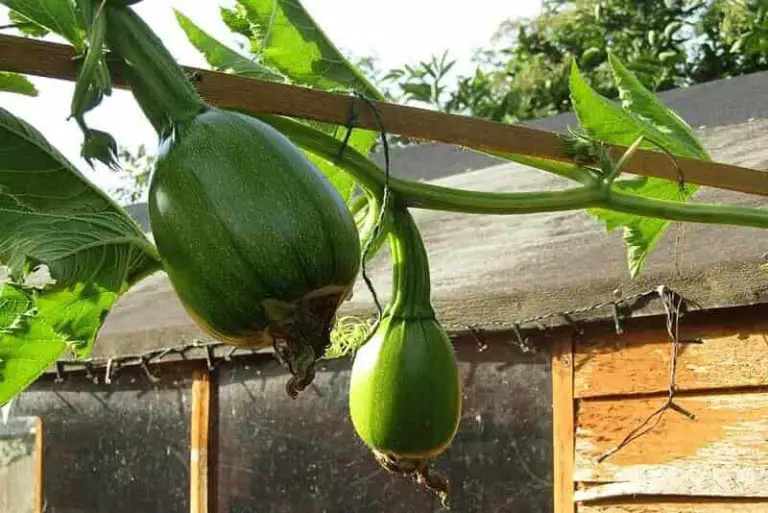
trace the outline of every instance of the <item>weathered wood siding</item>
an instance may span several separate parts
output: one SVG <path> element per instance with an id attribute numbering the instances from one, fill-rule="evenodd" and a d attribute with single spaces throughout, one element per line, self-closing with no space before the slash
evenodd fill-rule
<path id="1" fill-rule="evenodd" d="M 647 424 L 647 432 L 601 462 L 600 457 L 618 446 L 621 441 L 666 402 L 670 371 L 671 343 L 661 320 L 658 329 L 648 326 L 618 335 L 607 333 L 587 337 L 574 347 L 574 400 L 575 408 L 574 445 L 574 498 L 579 513 L 692 512 L 768 511 L 768 317 L 742 316 L 735 309 L 725 322 L 719 313 L 717 325 L 698 314 L 696 322 L 681 321 L 680 340 L 698 340 L 702 343 L 682 345 L 678 356 L 676 379 L 678 392 L 675 403 L 696 417 L 692 419 L 674 410 L 667 410 L 659 421 L 654 420 Z"/>
<path id="2" fill-rule="evenodd" d="M 732 325 L 689 324 L 682 320 L 680 338 L 686 340 L 701 340 L 701 344 L 683 344 L 679 353 L 676 378 L 677 389 L 682 391 L 728 389 L 736 387 L 756 387 L 768 385 L 768 322 L 754 320 L 743 323 L 735 316 Z M 574 395 L 579 398 L 665 392 L 669 382 L 669 367 L 671 355 L 671 342 L 663 330 L 646 328 L 624 334 L 584 340 L 579 346 L 575 355 Z"/>
<path id="3" fill-rule="evenodd" d="M 686 502 L 662 500 L 658 501 L 647 502 L 599 504 L 585 505 L 580 508 L 580 513 L 763 513 L 768 512 L 768 500 L 760 500 L 756 501 L 744 500 L 719 501 L 690 499 Z"/>
<path id="4" fill-rule="evenodd" d="M 622 399 L 584 402 L 580 405 L 576 430 L 576 455 L 574 477 L 577 481 L 593 483 L 587 488 L 576 492 L 576 499 L 596 498 L 632 494 L 752 497 L 768 496 L 768 393 L 743 393 L 723 395 L 701 395 L 676 399 L 676 403 L 695 415 L 696 419 L 692 420 L 672 410 L 666 413 L 656 427 L 603 462 L 597 463 L 599 456 L 616 446 L 632 427 L 638 426 L 667 399 L 662 397 L 647 399 Z"/>

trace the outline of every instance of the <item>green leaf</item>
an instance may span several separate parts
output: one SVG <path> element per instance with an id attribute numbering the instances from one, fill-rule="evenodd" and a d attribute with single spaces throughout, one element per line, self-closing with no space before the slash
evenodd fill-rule
<path id="1" fill-rule="evenodd" d="M 29 36 L 41 38 L 49 34 L 49 31 L 45 28 L 19 13 L 15 11 L 9 11 L 9 21 L 16 26 L 14 27 L 24 34 Z"/>
<path id="2" fill-rule="evenodd" d="M 4 5 L 41 27 L 64 38 L 80 52 L 84 47 L 86 34 L 82 19 L 78 13 L 72 0 L 0 0 L 0 4 Z"/>
<path id="3" fill-rule="evenodd" d="M 223 44 L 204 31 L 190 19 L 178 10 L 174 9 L 177 20 L 189 40 L 197 50 L 203 54 L 209 64 L 219 71 L 226 72 L 258 79 L 283 82 L 284 78 L 281 74 L 253 60 L 243 56 Z"/>
<path id="4" fill-rule="evenodd" d="M 682 141 L 669 135 L 669 131 L 663 131 L 634 113 L 607 99 L 598 94 L 586 81 L 580 72 L 577 65 L 573 61 L 570 79 L 571 98 L 582 129 L 593 138 L 620 145 L 629 146 L 641 135 L 645 135 L 664 146 L 667 150 L 676 155 L 695 158 L 702 158 L 698 148 L 690 147 L 687 142 Z M 650 143 L 644 143 L 642 147 L 656 151 L 660 151 L 656 146 Z M 634 82 L 638 87 L 642 87 L 638 82 Z M 650 114 L 646 111 L 646 117 Z"/>
<path id="5" fill-rule="evenodd" d="M 12 276 L 17 282 L 31 265 L 45 264 L 50 268 L 54 279 L 68 284 L 91 279 L 99 269 L 98 265 L 131 265 L 123 271 L 144 267 L 145 259 L 156 259 L 154 248 L 133 219 L 104 193 L 93 185 L 57 151 L 33 127 L 0 108 L 0 154 L 5 156 L 0 164 L 0 264 L 8 265 Z M 113 246 L 129 249 L 128 257 L 116 261 Z"/>
<path id="6" fill-rule="evenodd" d="M 5 402 L 34 379 L 68 347 L 78 356 L 88 355 L 102 322 L 113 304 L 133 284 L 161 267 L 155 249 L 132 218 L 99 189 L 94 186 L 58 152 L 33 127 L 0 108 L 0 154 L 5 156 L 0 164 L 0 264 L 9 267 L 11 281 L 18 283 L 29 281 L 30 272 L 45 266 L 53 282 L 36 291 L 29 289 L 22 291 L 30 303 L 23 308 L 13 301 L 20 301 L 19 286 L 7 282 L 3 291 L 11 301 L 0 302 L 0 319 L 7 328 L 0 337 L 0 357 L 3 361 L 0 385 L 0 403 Z M 14 311 L 19 315 L 9 324 Z"/>
<path id="7" fill-rule="evenodd" d="M 432 88 L 430 84 L 426 83 L 415 83 L 413 82 L 409 83 L 408 82 L 400 84 L 401 89 L 413 99 L 424 102 L 430 102 L 432 95 Z"/>
<path id="8" fill-rule="evenodd" d="M 673 111 L 665 106 L 657 97 L 644 87 L 640 82 L 620 61 L 613 53 L 609 51 L 609 61 L 622 102 L 622 108 L 630 112 L 654 128 L 670 140 L 674 140 L 688 149 L 691 156 L 701 159 L 709 159 L 710 156 L 689 125 L 678 115 Z"/>
<path id="9" fill-rule="evenodd" d="M 0 291 L 0 405 L 4 405 L 34 381 L 65 352 L 68 346 L 65 336 L 56 332 L 51 326 L 42 319 L 36 307 L 34 291 L 28 290 L 6 283 Z"/>
<path id="10" fill-rule="evenodd" d="M 383 99 L 381 95 L 357 69 L 352 66 L 320 28 L 298 0 L 275 0 L 266 2 L 259 0 L 239 0 L 250 26 L 255 30 L 251 39 L 253 51 L 262 57 L 264 62 L 275 67 L 294 82 L 303 84 L 326 90 L 343 88 L 356 91 L 374 99 Z"/>
<path id="11" fill-rule="evenodd" d="M 99 273 L 87 282 L 82 281 L 65 286 L 54 286 L 40 295 L 37 303 L 40 313 L 40 317 L 58 333 L 66 338 L 75 356 L 86 357 L 90 352 L 98 331 L 114 303 L 128 289 L 125 270 L 131 268 L 132 263 L 125 260 L 133 257 L 127 249 L 112 245 L 105 253 L 104 264 L 92 263 Z M 98 255 L 93 251 L 91 258 Z"/>
<path id="12" fill-rule="evenodd" d="M 680 127 L 676 124 L 674 115 L 662 105 L 648 98 L 649 92 L 626 70 L 621 71 L 622 80 L 619 86 L 623 88 L 622 97 L 631 99 L 627 105 L 632 107 L 632 111 L 621 107 L 601 96 L 589 86 L 581 74 L 577 65 L 573 61 L 570 79 L 571 96 L 574 108 L 583 130 L 592 138 L 629 147 L 642 135 L 649 137 L 673 155 L 696 158 L 706 158 L 706 154 L 702 155 L 702 145 L 694 139 L 695 145 L 687 138 L 679 136 Z M 638 275 L 670 223 L 663 220 L 641 217 L 600 209 L 588 209 L 589 213 L 605 223 L 607 230 L 623 227 L 629 270 L 633 277 Z M 617 180 L 613 185 L 625 192 L 644 197 L 668 200 L 685 201 L 694 195 L 698 187 L 686 184 L 685 191 L 681 191 L 679 184 L 667 180 L 655 178 Z M 642 143 L 642 148 L 654 151 L 661 151 L 651 143 Z"/>
<path id="13" fill-rule="evenodd" d="M 251 30 L 250 40 L 253 51 L 260 56 L 263 62 L 277 69 L 293 82 L 325 90 L 341 89 L 354 91 L 370 99 L 382 100 L 383 96 L 342 54 L 328 38 L 298 0 L 277 0 L 266 2 L 255 0 L 239 0 L 239 10 L 229 12 L 223 20 L 241 29 L 245 24 L 233 20 L 244 17 Z M 365 155 L 369 154 L 375 144 L 377 133 L 369 130 L 354 129 L 348 144 Z M 339 139 L 345 139 L 346 127 L 327 125 L 324 130 Z"/>
<path id="14" fill-rule="evenodd" d="M 35 97 L 39 94 L 33 83 L 28 80 L 25 76 L 20 74 L 0 71 L 0 91 L 9 92 Z"/>
<path id="15" fill-rule="evenodd" d="M 0 404 L 4 404 L 27 387 L 68 350 L 78 357 L 86 357 L 89 353 L 106 316 L 123 291 L 124 285 L 121 266 L 103 266 L 98 276 L 92 281 L 40 291 L 6 283 L 0 291 Z"/>

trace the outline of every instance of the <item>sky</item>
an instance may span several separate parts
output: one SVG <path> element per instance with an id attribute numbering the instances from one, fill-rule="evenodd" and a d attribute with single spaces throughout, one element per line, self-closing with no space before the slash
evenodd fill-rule
<path id="1" fill-rule="evenodd" d="M 460 73 L 472 71 L 470 60 L 474 51 L 489 41 L 498 25 L 506 19 L 534 16 L 539 8 L 540 0 L 473 0 L 471 8 L 445 9 L 446 0 L 388 0 L 384 2 L 362 2 L 358 0 L 305 0 L 301 2 L 329 37 L 340 49 L 358 56 L 375 56 L 383 69 L 415 63 L 446 50 L 458 61 L 456 68 Z M 67 121 L 73 89 L 71 82 L 31 77 L 40 94 L 33 98 L 0 92 L 0 106 L 33 125 L 89 179 L 99 186 L 107 189 L 119 185 L 116 175 L 99 164 L 93 170 L 79 157 L 82 135 L 74 121 Z M 172 9 L 178 9 L 213 36 L 235 49 L 233 37 L 219 17 L 219 6 L 232 6 L 235 0 L 152 0 L 135 4 L 134 8 L 159 36 L 176 59 L 184 65 L 209 68 L 206 62 L 188 41 L 176 22 Z M 156 136 L 128 91 L 117 90 L 86 117 L 89 125 L 97 129 L 105 129 L 114 135 L 121 146 L 134 149 L 143 144 L 152 152 L 156 146 Z M 7 9 L 0 7 L 0 25 L 7 23 Z"/>

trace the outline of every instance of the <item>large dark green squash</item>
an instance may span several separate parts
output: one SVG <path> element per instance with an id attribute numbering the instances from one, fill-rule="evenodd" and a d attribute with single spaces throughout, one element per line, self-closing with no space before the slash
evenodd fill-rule
<path id="1" fill-rule="evenodd" d="M 148 202 L 152 232 L 169 278 L 183 305 L 202 329 L 217 339 L 237 346 L 262 347 L 273 343 L 296 377 L 288 386 L 292 396 L 312 381 L 314 362 L 330 344 L 330 332 L 338 305 L 349 293 L 360 267 L 359 235 L 352 216 L 340 195 L 310 160 L 276 130 L 255 118 L 211 107 L 187 123 L 177 126 L 174 136 L 162 143 L 150 184 Z"/>

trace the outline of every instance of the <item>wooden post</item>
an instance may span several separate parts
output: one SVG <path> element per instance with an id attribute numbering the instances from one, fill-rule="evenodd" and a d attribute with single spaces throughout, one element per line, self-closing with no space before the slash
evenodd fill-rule
<path id="1" fill-rule="evenodd" d="M 208 502 L 209 494 L 209 463 L 208 455 L 210 424 L 211 396 L 211 378 L 208 369 L 194 370 L 193 377 L 192 392 L 190 474 L 190 513 L 209 513 L 209 506 Z"/>
<path id="2" fill-rule="evenodd" d="M 551 364 L 553 405 L 553 450 L 554 468 L 553 472 L 554 500 L 554 513 L 575 513 L 574 491 L 574 406 L 573 340 L 569 337 L 564 337 L 554 345 Z"/>
<path id="3" fill-rule="evenodd" d="M 44 480 L 43 437 L 43 429 L 42 420 L 39 416 L 35 421 L 35 459 L 34 463 L 35 469 L 35 487 L 36 505 L 35 509 L 36 513 L 43 513 L 44 507 L 44 488 L 43 484 Z"/>

